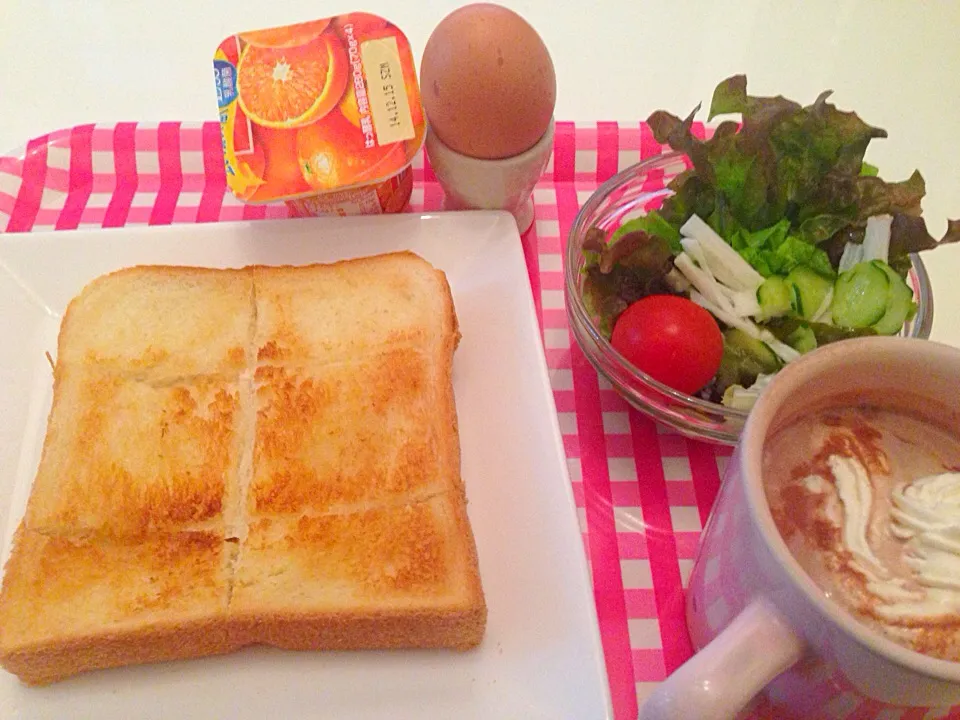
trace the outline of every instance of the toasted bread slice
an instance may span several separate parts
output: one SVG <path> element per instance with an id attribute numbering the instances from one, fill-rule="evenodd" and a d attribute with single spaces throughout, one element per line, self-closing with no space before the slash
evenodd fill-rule
<path id="1" fill-rule="evenodd" d="M 46 536 L 22 529 L 17 534 L 14 551 L 5 571 L 0 606 L 0 663 L 27 683 L 42 684 L 88 670 L 227 652 L 238 647 L 224 620 L 229 596 L 230 566 L 235 545 L 212 533 L 161 534 L 134 543 Z"/>
<path id="2" fill-rule="evenodd" d="M 132 537 L 150 531 L 208 528 L 224 535 L 224 506 L 230 487 L 236 487 L 241 443 L 240 382 L 213 377 L 155 385 L 83 365 L 57 365 L 54 396 L 42 458 L 28 504 L 25 521 L 29 529 L 50 534 L 103 534 Z"/>
<path id="3" fill-rule="evenodd" d="M 288 649 L 341 649 L 417 647 L 450 647 L 464 649 L 477 645 L 482 638 L 486 612 L 479 580 L 473 537 L 464 510 L 463 496 L 455 490 L 418 502 L 379 506 L 362 512 L 254 520 L 241 547 L 230 608 L 231 615 L 255 640 Z"/>
<path id="4" fill-rule="evenodd" d="M 138 266 L 109 274 L 92 281 L 69 305 L 61 326 L 57 361 L 71 364 L 84 363 L 136 373 L 170 377 L 204 374 L 235 373 L 246 365 L 254 318 L 252 273 L 245 271 L 156 266 Z"/>
<path id="5" fill-rule="evenodd" d="M 257 369 L 255 379 L 257 416 L 253 457 L 253 476 L 246 507 L 251 514 L 312 512 L 319 513 L 384 501 L 394 496 L 425 497 L 459 485 L 459 451 L 449 378 L 450 358 L 435 351 L 399 345 L 354 361 L 337 361 L 314 366 L 263 365 Z"/>
<path id="6" fill-rule="evenodd" d="M 30 683 L 48 682 L 91 669 L 218 653 L 256 642 L 297 649 L 473 647 L 484 634 L 486 610 L 462 481 L 451 363 L 460 332 L 445 276 L 409 252 L 325 265 L 214 271 L 163 267 L 130 269 L 93 281 L 69 307 L 61 328 L 53 401 L 40 466 L 0 591 L 0 664 Z"/>
<path id="7" fill-rule="evenodd" d="M 459 330 L 451 295 L 444 275 L 412 252 L 398 252 L 323 265 L 255 269 L 257 326 L 255 341 L 259 361 L 266 362 L 353 359 L 369 351 L 381 351 L 386 345 L 431 343 L 438 339 L 451 343 L 451 352 L 459 340 Z"/>

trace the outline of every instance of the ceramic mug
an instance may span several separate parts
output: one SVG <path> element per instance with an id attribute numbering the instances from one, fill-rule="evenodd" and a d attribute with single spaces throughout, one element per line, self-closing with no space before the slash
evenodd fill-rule
<path id="1" fill-rule="evenodd" d="M 531 195 L 549 159 L 553 145 L 555 122 L 551 119 L 548 129 L 535 145 L 519 155 L 497 160 L 489 160 L 470 157 L 452 150 L 428 129 L 425 147 L 432 168 L 445 194 L 445 210 L 473 209 L 504 210 L 512 212 L 521 235 L 531 226 L 534 219 L 534 209 Z"/>
<path id="2" fill-rule="evenodd" d="M 686 598 L 687 622 L 693 644 L 699 651 L 657 688 L 640 710 L 640 720 L 721 720 L 754 713 L 761 717 L 891 719 L 960 717 L 960 686 L 960 662 L 949 662 L 906 649 L 863 624 L 826 596 L 801 568 L 777 531 L 761 480 L 761 461 L 765 437 L 783 419 L 854 390 L 880 399 L 900 390 L 960 412 L 960 350 L 933 342 L 895 337 L 871 337 L 844 341 L 815 350 L 780 370 L 753 408 L 729 464 L 715 505 L 702 535 Z M 946 421 L 955 428 L 956 417 Z"/>

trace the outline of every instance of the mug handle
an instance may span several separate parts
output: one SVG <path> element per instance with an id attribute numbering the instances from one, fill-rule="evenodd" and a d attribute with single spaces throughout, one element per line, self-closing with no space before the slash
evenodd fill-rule
<path id="1" fill-rule="evenodd" d="M 680 718 L 696 718 L 700 720 L 731 720 L 775 677 L 796 663 L 804 654 L 805 644 L 768 601 L 761 598 L 751 602 L 722 632 L 660 684 L 643 705 L 638 720 L 676 720 Z"/>

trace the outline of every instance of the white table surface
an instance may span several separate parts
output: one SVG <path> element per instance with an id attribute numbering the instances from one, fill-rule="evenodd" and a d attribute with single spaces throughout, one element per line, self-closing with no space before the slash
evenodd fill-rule
<path id="1" fill-rule="evenodd" d="M 924 210 L 931 233 L 940 237 L 948 216 L 960 218 L 960 3 L 952 0 L 730 0 L 606 0 L 594 4 L 581 0 L 501 0 L 525 16 L 540 31 L 554 59 L 558 81 L 557 119 L 639 121 L 659 107 L 683 115 L 701 100 L 707 106 L 715 83 L 733 73 L 746 72 L 754 94 L 779 94 L 808 103 L 823 89 L 832 88 L 837 106 L 856 110 L 867 122 L 887 129 L 890 138 L 873 142 L 867 156 L 887 179 L 904 179 L 917 167 L 928 182 Z M 18 147 L 34 135 L 84 122 L 206 120 L 217 117 L 210 62 L 214 48 L 229 33 L 364 9 L 396 21 L 408 36 L 418 60 L 431 29 L 461 1 L 425 0 L 316 3 L 308 0 L 196 0 L 190 3 L 153 0 L 4 0 L 0 5 L 0 150 Z M 925 255 L 935 294 L 934 338 L 960 347 L 960 247 L 950 247 Z"/>

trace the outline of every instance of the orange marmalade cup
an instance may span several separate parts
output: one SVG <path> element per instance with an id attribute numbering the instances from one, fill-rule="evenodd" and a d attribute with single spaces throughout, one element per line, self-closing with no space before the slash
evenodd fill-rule
<path id="1" fill-rule="evenodd" d="M 251 205 L 283 200 L 296 216 L 377 214 L 403 211 L 413 190 L 410 163 L 423 144 L 426 127 L 413 55 L 407 38 L 393 23 L 368 13 L 352 13 L 331 18 L 231 35 L 220 44 L 213 58 L 227 185 L 237 198 Z"/>

